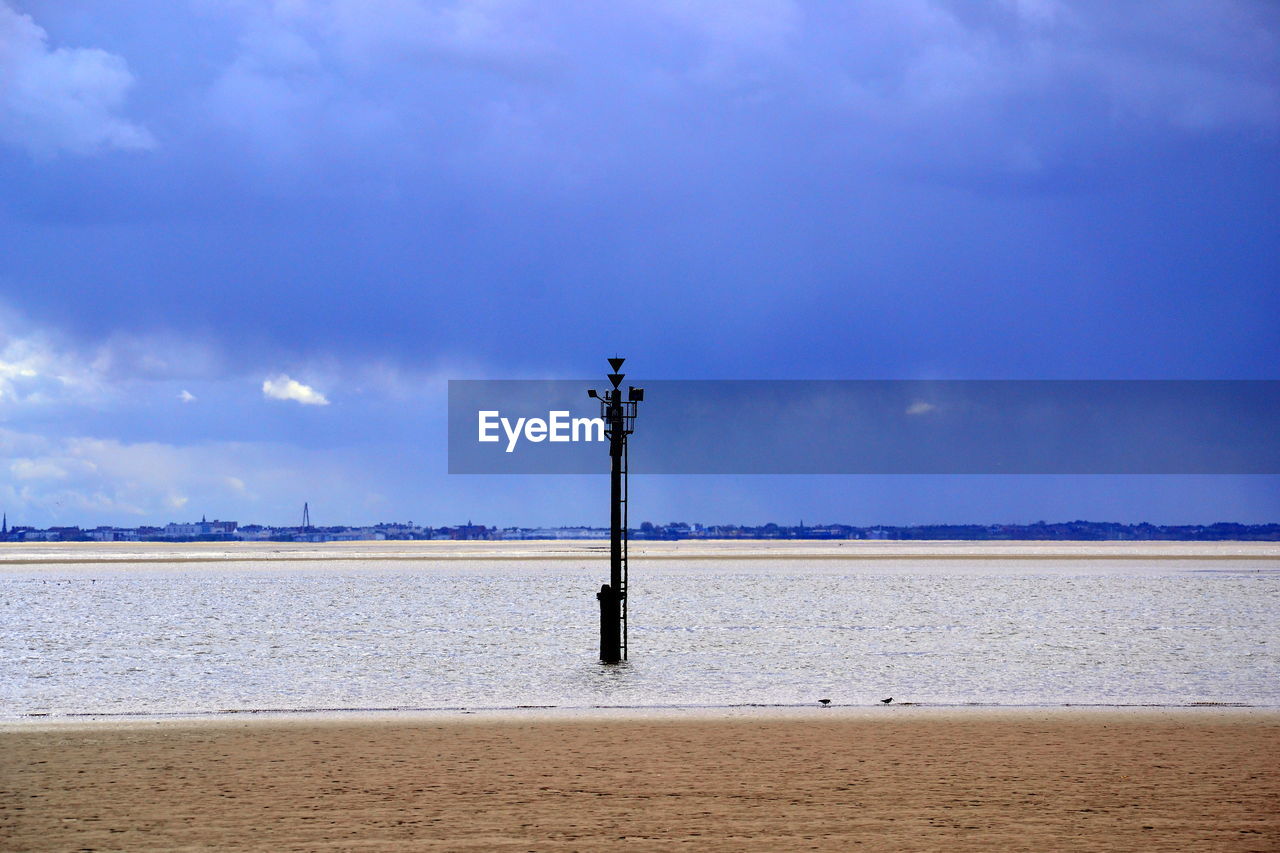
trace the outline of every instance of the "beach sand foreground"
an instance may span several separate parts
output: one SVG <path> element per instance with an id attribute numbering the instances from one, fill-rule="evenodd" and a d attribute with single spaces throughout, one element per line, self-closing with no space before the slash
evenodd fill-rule
<path id="1" fill-rule="evenodd" d="M 883 714 L 832 709 L 778 716 L 681 719 L 679 714 L 599 718 L 422 716 L 410 719 L 249 720 L 18 725 L 0 727 L 0 848 L 7 850 L 579 850 L 650 849 L 743 850 L 1280 850 L 1280 713 L 1206 710 L 967 712 L 885 707 Z"/>

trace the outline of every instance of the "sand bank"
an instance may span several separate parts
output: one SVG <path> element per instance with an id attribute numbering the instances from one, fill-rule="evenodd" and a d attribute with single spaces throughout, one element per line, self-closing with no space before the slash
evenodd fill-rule
<path id="1" fill-rule="evenodd" d="M 155 564 L 216 563 L 243 563 L 451 561 L 608 561 L 609 542 L 597 540 L 561 540 L 557 541 L 372 541 L 316 543 L 237 542 L 191 543 L 129 542 L 107 543 L 0 543 L 0 572 L 7 567 L 120 565 L 137 568 Z M 1280 542 L 1153 542 L 789 540 L 686 540 L 682 541 L 632 541 L 629 552 L 633 561 L 762 560 L 845 560 L 852 561 L 939 560 L 986 561 L 998 560 L 1249 561 L 1280 562 Z"/>
<path id="2" fill-rule="evenodd" d="M 956 712 L 892 707 L 854 712 L 835 710 L 711 718 L 670 713 L 626 718 L 531 716 L 276 720 L 0 726 L 0 848 L 7 850 L 554 850 L 671 849 L 776 851 L 797 849 L 1098 850 L 1280 850 L 1280 713 L 1253 711 L 1090 712 L 1086 711 Z"/>

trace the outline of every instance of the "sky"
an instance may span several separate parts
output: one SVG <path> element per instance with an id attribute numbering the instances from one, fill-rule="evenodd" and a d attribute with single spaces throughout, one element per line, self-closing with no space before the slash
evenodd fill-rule
<path id="1" fill-rule="evenodd" d="M 606 477 L 448 475 L 445 427 L 447 380 L 602 378 L 607 355 L 626 355 L 628 376 L 639 379 L 1280 379 L 1280 8 L 1269 0 L 1173 0 L 1151 5 L 1082 0 L 865 0 L 617 0 L 611 3 L 393 0 L 0 0 L 0 506 L 11 524 L 149 525 L 202 517 L 297 525 L 305 500 L 316 523 L 607 524 Z M 632 520 L 717 522 L 996 523 L 1076 519 L 1186 523 L 1280 521 L 1280 477 L 658 476 L 633 478 Z"/>

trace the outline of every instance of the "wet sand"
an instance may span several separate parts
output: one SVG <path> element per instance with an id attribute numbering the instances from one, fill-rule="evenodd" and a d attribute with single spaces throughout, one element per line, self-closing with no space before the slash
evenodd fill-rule
<path id="1" fill-rule="evenodd" d="M 343 561 L 378 562 L 429 561 L 608 561 L 608 540 L 515 540 L 511 541 L 370 541 L 318 543 L 228 542 L 163 543 L 159 542 L 60 542 L 0 543 L 0 571 L 44 566 L 64 570 L 78 566 L 90 572 L 112 564 L 136 571 L 151 566 L 169 567 L 193 563 L 282 564 L 300 562 L 341 565 Z M 1107 561 L 1254 561 L 1272 571 L 1280 565 L 1280 542 L 1056 541 L 946 541 L 822 540 L 697 540 L 663 541 L 633 540 L 629 546 L 632 561 L 755 560 L 839 560 L 862 561 L 956 560 L 980 562 L 1041 560 L 1056 561 L 1102 560 Z"/>
<path id="2" fill-rule="evenodd" d="M 533 712 L 496 717 L 449 715 L 96 723 L 19 723 L 0 726 L 0 850 L 563 850 L 666 849 L 727 850 L 1280 850 L 1280 712 L 1206 709 L 1161 711 L 1031 710 L 950 710 L 892 707 L 749 714 L 676 712 L 574 717 Z"/>

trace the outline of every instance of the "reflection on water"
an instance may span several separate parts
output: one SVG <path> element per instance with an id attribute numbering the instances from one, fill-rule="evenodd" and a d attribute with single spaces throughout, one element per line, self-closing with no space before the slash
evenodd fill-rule
<path id="1" fill-rule="evenodd" d="M 251 709 L 798 704 L 830 696 L 837 704 L 870 704 L 885 696 L 922 703 L 1061 704 L 1179 704 L 1226 701 L 1280 707 L 1280 578 L 1269 561 L 948 561 L 724 560 L 633 562 L 630 661 L 617 667 L 596 664 L 599 566 L 578 561 L 474 562 L 192 563 L 142 569 L 128 566 L 11 568 L 1 572 L 0 717 L 42 713 L 172 713 Z"/>

